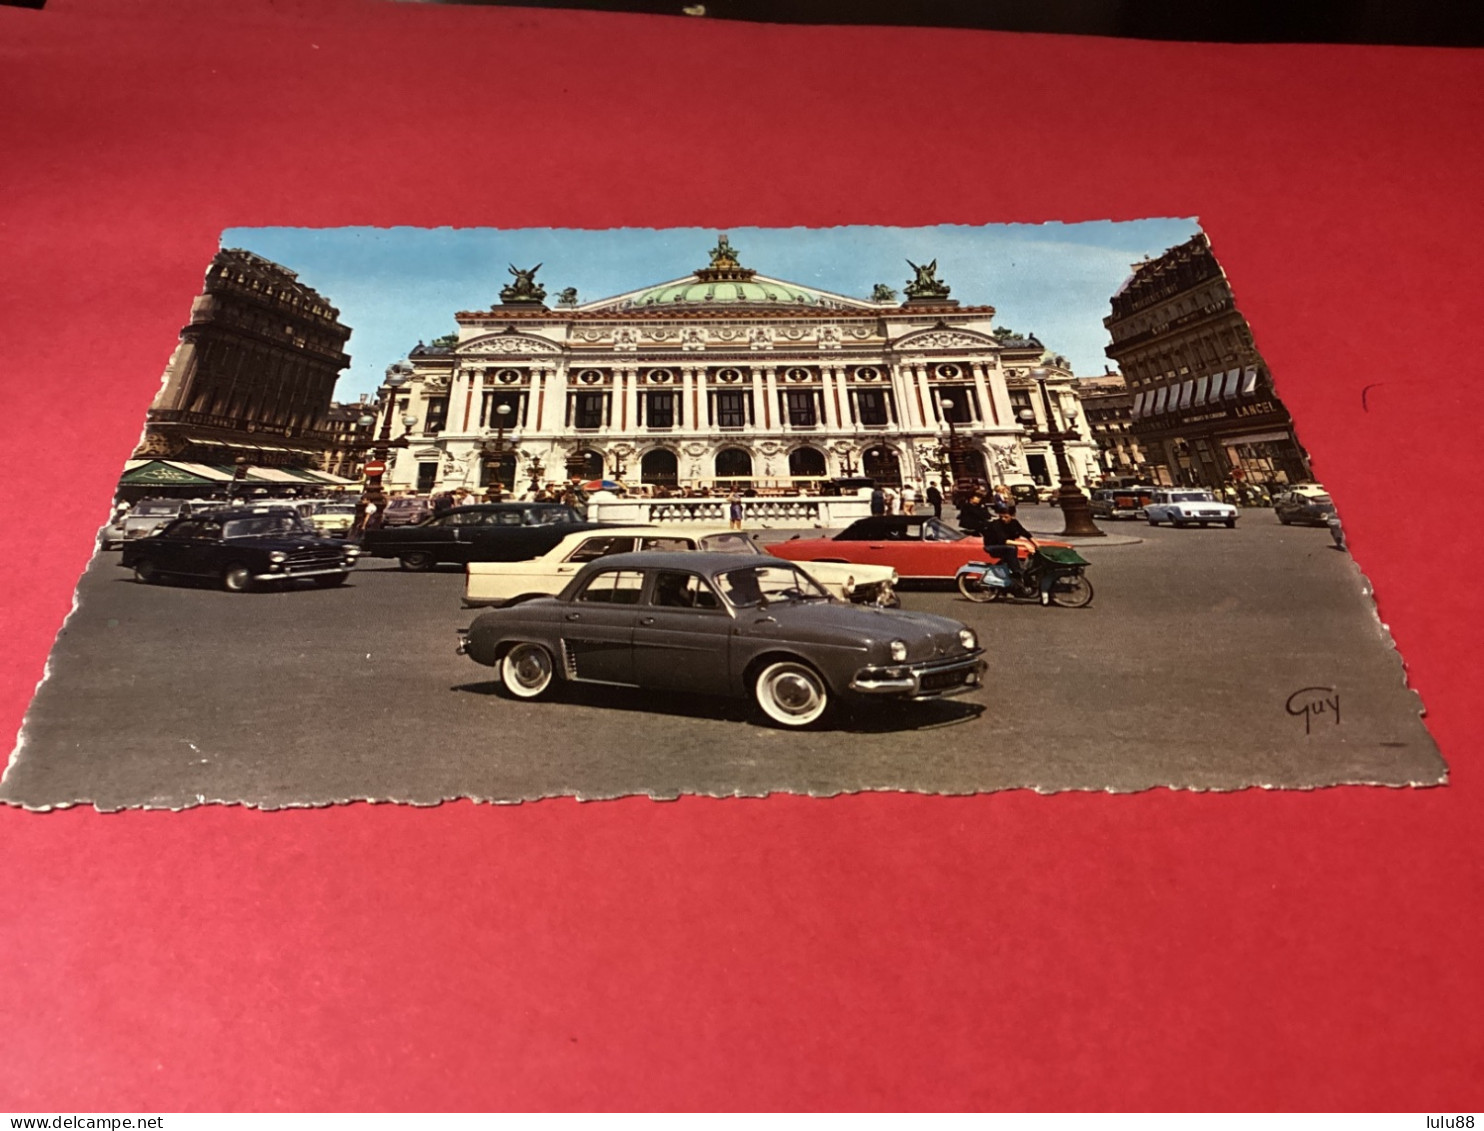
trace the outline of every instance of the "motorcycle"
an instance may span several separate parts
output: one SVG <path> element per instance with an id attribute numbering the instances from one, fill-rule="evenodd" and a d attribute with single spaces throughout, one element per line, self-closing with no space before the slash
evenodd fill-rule
<path id="1" fill-rule="evenodd" d="M 1089 562 L 1068 545 L 1033 542 L 1029 551 L 1029 558 L 1020 574 L 998 561 L 981 561 L 964 563 L 955 574 L 960 593 L 971 601 L 982 603 L 1009 598 L 1038 599 L 1043 606 L 1053 604 L 1068 608 L 1081 608 L 1091 603 L 1094 593 L 1084 571 Z"/>

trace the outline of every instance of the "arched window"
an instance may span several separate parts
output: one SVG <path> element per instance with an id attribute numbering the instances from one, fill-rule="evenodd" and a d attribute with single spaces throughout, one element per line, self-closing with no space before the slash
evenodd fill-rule
<path id="1" fill-rule="evenodd" d="M 567 459 L 566 470 L 567 478 L 577 478 L 585 480 L 599 479 L 603 477 L 603 460 L 600 454 L 591 450 L 579 450 Z"/>
<path id="2" fill-rule="evenodd" d="M 789 454 L 789 475 L 795 478 L 824 478 L 826 474 L 826 462 L 824 454 L 814 448 L 802 447 Z"/>
<path id="3" fill-rule="evenodd" d="M 862 466 L 863 474 L 883 485 L 897 486 L 901 485 L 901 473 L 898 458 L 894 451 L 884 446 L 877 446 L 868 449 L 863 453 Z"/>
<path id="4" fill-rule="evenodd" d="M 491 487 L 497 480 L 507 491 L 515 489 L 516 456 L 512 453 L 505 453 L 496 457 L 487 457 L 482 464 L 479 486 L 483 488 Z"/>
<path id="5" fill-rule="evenodd" d="M 641 483 L 674 487 L 678 484 L 678 462 L 675 453 L 667 449 L 656 449 L 644 454 L 641 463 Z"/>
<path id="6" fill-rule="evenodd" d="M 719 452 L 715 458 L 715 474 L 717 479 L 749 479 L 753 474 L 752 458 L 748 452 L 739 448 L 727 448 Z"/>

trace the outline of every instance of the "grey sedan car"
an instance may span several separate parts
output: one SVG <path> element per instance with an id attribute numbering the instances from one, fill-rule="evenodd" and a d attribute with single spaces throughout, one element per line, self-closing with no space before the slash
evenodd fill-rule
<path id="1" fill-rule="evenodd" d="M 858 606 L 835 600 L 801 568 L 785 560 L 760 561 L 723 553 L 637 553 L 606 556 L 586 565 L 557 597 L 538 597 L 481 614 L 462 635 L 458 651 L 497 669 L 506 694 L 523 700 L 541 696 L 565 679 L 700 694 L 752 697 L 767 719 L 783 727 L 801 727 L 820 722 L 839 700 L 884 698 L 913 701 L 962 694 L 978 687 L 985 664 L 975 633 L 956 620 L 927 614 Z"/>

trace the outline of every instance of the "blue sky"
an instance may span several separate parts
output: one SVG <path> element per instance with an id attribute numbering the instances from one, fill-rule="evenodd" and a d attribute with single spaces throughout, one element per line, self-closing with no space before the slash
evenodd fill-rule
<path id="1" fill-rule="evenodd" d="M 297 271 L 302 281 L 327 297 L 353 332 L 346 348 L 353 360 L 337 386 L 336 398 L 347 401 L 375 390 L 386 367 L 417 344 L 456 330 L 455 311 L 488 309 L 511 278 L 507 267 L 543 265 L 536 279 L 547 287 L 549 304 L 563 287 L 575 286 L 583 303 L 684 276 L 708 263 L 706 251 L 717 241 L 715 229 L 521 229 L 237 228 L 223 232 L 223 246 L 245 248 Z M 905 260 L 938 263 L 938 276 L 961 303 L 996 307 L 995 324 L 1034 334 L 1050 349 L 1066 356 L 1080 376 L 1103 373 L 1107 337 L 1101 321 L 1132 263 L 1185 241 L 1199 229 L 1194 219 L 1153 219 L 1144 221 L 901 228 L 855 226 L 824 229 L 726 229 L 742 264 L 762 274 L 863 298 L 881 281 L 900 292 L 912 273 Z"/>

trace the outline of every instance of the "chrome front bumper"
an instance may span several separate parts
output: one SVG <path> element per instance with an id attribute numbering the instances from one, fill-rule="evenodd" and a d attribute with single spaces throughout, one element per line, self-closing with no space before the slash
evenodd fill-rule
<path id="1" fill-rule="evenodd" d="M 349 573 L 353 568 L 354 563 L 331 566 L 323 566 L 306 569 L 281 569 L 264 572 L 253 575 L 253 579 L 257 581 L 268 581 L 290 579 L 326 575 L 338 573 Z"/>
<path id="2" fill-rule="evenodd" d="M 850 690 L 858 693 L 912 699 L 926 699 L 958 695 L 977 689 L 980 685 L 980 677 L 987 666 L 980 649 L 964 655 L 945 660 L 927 661 L 914 664 L 870 666 L 859 670 L 849 684 Z"/>

